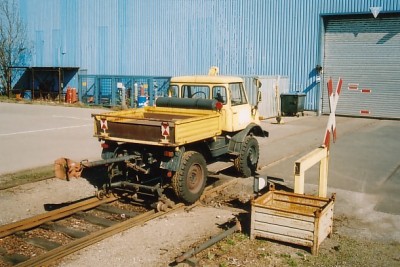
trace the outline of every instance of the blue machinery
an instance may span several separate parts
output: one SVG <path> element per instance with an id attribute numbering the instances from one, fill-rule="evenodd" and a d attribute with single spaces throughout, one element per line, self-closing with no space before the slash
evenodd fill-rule
<path id="1" fill-rule="evenodd" d="M 80 102 L 90 105 L 113 106 L 140 107 L 147 105 L 151 106 L 155 103 L 155 99 L 160 96 L 167 96 L 167 92 L 169 83 L 171 77 L 139 76 L 124 76 L 102 75 L 79 75 L 78 98 Z"/>

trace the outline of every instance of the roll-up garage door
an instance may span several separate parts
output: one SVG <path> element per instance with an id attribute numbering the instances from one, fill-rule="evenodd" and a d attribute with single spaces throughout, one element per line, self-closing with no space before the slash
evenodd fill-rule
<path id="1" fill-rule="evenodd" d="M 331 76 L 335 86 L 339 76 L 344 80 L 336 112 L 338 115 L 361 116 L 384 118 L 393 118 L 400 119 L 400 13 L 394 14 L 380 14 L 376 19 L 371 15 L 343 16 L 330 16 L 324 17 L 324 23 L 325 29 L 324 44 L 323 80 L 324 82 L 322 108 L 323 113 L 330 113 L 329 102 L 327 95 L 326 83 Z"/>

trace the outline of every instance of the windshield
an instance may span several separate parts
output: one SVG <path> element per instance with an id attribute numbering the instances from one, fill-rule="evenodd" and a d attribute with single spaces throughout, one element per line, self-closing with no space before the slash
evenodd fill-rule
<path id="1" fill-rule="evenodd" d="M 169 97 L 191 98 L 200 99 L 214 99 L 224 104 L 227 104 L 227 98 L 228 100 L 227 92 L 227 88 L 222 85 L 214 85 L 211 90 L 209 85 L 182 85 L 180 91 L 178 85 L 170 85 L 168 92 Z M 234 86 L 231 90 L 235 91 L 235 92 L 239 90 L 237 93 L 238 97 L 238 104 L 242 103 L 240 95 L 240 91 L 240 87 L 236 90 Z"/>
<path id="2" fill-rule="evenodd" d="M 192 98 L 209 99 L 210 97 L 210 89 L 208 86 L 200 85 L 183 85 L 182 88 L 181 93 L 181 97 L 184 98 Z"/>

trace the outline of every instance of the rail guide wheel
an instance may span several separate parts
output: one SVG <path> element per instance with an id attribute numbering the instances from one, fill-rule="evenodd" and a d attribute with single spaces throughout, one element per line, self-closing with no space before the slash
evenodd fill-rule
<path id="1" fill-rule="evenodd" d="M 96 197 L 101 200 L 105 198 L 107 195 L 105 191 L 101 189 L 102 190 L 97 190 L 95 193 Z"/>

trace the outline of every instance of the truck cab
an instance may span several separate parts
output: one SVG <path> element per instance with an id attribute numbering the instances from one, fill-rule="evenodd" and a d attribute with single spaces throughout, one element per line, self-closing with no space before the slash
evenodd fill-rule
<path id="1" fill-rule="evenodd" d="M 244 129 L 251 123 L 259 124 L 259 114 L 256 107 L 250 105 L 244 86 L 243 78 L 232 76 L 222 76 L 202 75 L 200 76 L 187 76 L 173 77 L 170 82 L 170 86 L 168 92 L 169 97 L 203 99 L 216 99 L 220 104 L 221 120 L 222 130 L 226 132 L 236 132 Z"/>

